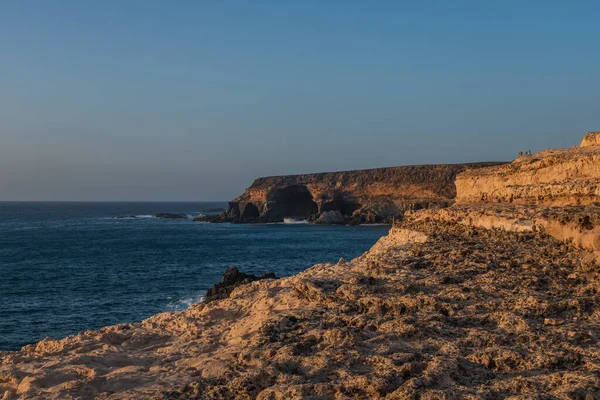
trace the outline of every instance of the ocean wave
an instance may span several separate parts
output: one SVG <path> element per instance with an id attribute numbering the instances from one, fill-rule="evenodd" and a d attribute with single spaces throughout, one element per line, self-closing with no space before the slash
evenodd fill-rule
<path id="1" fill-rule="evenodd" d="M 128 219 L 126 220 L 135 219 L 170 219 L 168 218 L 163 218 L 157 217 L 157 214 L 143 214 L 141 215 L 122 215 L 111 217 L 106 217 L 101 219 Z M 163 213 L 166 214 L 174 214 L 185 215 L 187 219 L 191 220 L 198 217 L 206 215 L 204 212 L 190 212 L 186 213 Z M 162 215 L 159 212 L 158 215 Z"/>
<path id="2" fill-rule="evenodd" d="M 310 223 L 306 220 L 297 220 L 293 218 L 284 218 L 283 224 L 307 224 Z"/>
<path id="3" fill-rule="evenodd" d="M 154 216 L 152 215 L 120 215 L 122 216 L 111 217 L 101 218 L 104 219 L 123 219 L 127 220 L 138 219 L 147 219 L 154 218 Z"/>
<path id="4" fill-rule="evenodd" d="M 173 301 L 171 297 L 167 298 L 169 301 L 167 305 L 167 311 L 179 311 L 184 310 L 190 307 L 192 305 L 204 301 L 205 295 L 199 295 L 197 296 L 189 296 L 179 299 Z"/>

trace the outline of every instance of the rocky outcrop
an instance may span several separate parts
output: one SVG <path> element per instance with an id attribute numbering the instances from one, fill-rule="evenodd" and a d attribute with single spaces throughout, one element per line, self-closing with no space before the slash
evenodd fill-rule
<path id="1" fill-rule="evenodd" d="M 257 276 L 240 272 L 235 266 L 231 266 L 225 272 L 220 283 L 214 285 L 207 291 L 204 302 L 209 303 L 216 300 L 228 298 L 234 289 L 242 285 L 252 282 L 264 279 L 277 279 L 277 276 L 273 273 L 268 273 L 261 276 Z"/>
<path id="2" fill-rule="evenodd" d="M 594 204 L 583 206 L 553 207 L 536 205 L 498 204 L 458 204 L 446 209 L 433 211 L 425 210 L 411 217 L 422 221 L 427 219 L 456 223 L 489 229 L 500 229 L 515 232 L 543 232 L 562 242 L 572 244 L 582 249 L 588 250 L 591 258 L 597 260 L 600 264 L 600 204 Z"/>
<path id="3" fill-rule="evenodd" d="M 0 352 L 0 394 L 5 399 L 202 399 L 477 399 L 600 399 L 600 275 L 598 266 L 600 246 L 600 205 L 592 202 L 599 146 L 588 146 L 549 151 L 521 157 L 509 165 L 462 172 L 457 178 L 458 203 L 441 210 L 432 208 L 409 213 L 367 252 L 354 260 L 318 265 L 291 277 L 255 281 L 231 267 L 210 295 L 216 300 L 197 304 L 184 311 L 158 314 L 139 323 L 123 324 L 85 332 L 59 340 L 46 339 L 16 352 Z M 355 186 L 345 183 L 348 192 L 334 208 L 323 208 L 333 200 L 321 200 L 318 193 L 330 193 L 322 180 L 284 177 L 257 182 L 232 207 L 250 220 L 260 220 L 264 213 L 275 213 L 282 209 L 307 215 L 316 208 L 308 203 L 307 191 L 321 216 L 339 218 L 346 203 L 364 205 L 365 200 L 377 198 L 374 183 L 364 180 Z M 452 187 L 421 178 L 415 186 L 415 198 L 452 199 Z M 396 181 L 388 177 L 385 194 L 391 196 L 393 187 L 408 187 L 409 176 Z M 551 185 L 556 186 L 552 199 L 538 196 Z"/>
<path id="4" fill-rule="evenodd" d="M 550 205 L 558 206 L 571 205 L 584 205 L 600 201 L 600 133 L 589 133 L 582 141 L 581 146 L 564 149 L 552 149 L 529 155 L 521 156 L 509 164 L 489 168 L 469 170 L 457 176 L 456 182 L 457 192 L 457 203 L 504 203 Z"/>
<path id="5" fill-rule="evenodd" d="M 565 149 L 553 149 L 519 157 L 510 164 L 475 170 L 466 171 L 458 175 L 456 180 L 457 194 L 457 203 L 450 208 L 436 212 L 424 212 L 417 215 L 420 220 L 431 219 L 493 229 L 497 228 L 517 232 L 545 232 L 561 242 L 573 244 L 579 248 L 588 250 L 591 257 L 600 263 L 600 132 L 590 132 L 583 138 L 581 145 Z"/>
<path id="6" fill-rule="evenodd" d="M 280 222 L 287 218 L 303 219 L 323 223 L 373 223 L 389 221 L 394 217 L 401 215 L 407 210 L 435 207 L 444 207 L 452 204 L 456 193 L 454 181 L 457 174 L 464 171 L 503 163 L 475 163 L 469 164 L 408 166 L 339 172 L 259 178 L 239 197 L 230 203 L 227 211 L 217 216 L 203 216 L 196 220 L 215 222 Z"/>
<path id="7" fill-rule="evenodd" d="M 356 259 L 335 264 L 319 264 L 295 276 L 240 285 L 226 299 L 193 305 L 185 311 L 162 313 L 138 323 L 115 325 L 58 340 L 47 339 L 16 352 L 0 353 L 0 397 L 6 400 L 25 399 L 258 399 L 552 399 L 594 399 L 600 397 L 600 300 L 597 295 L 600 282 L 597 265 L 584 261 L 583 252 L 570 244 L 562 243 L 539 231 L 513 232 L 485 229 L 452 222 L 407 219 L 399 223 L 367 253 Z"/>
<path id="8" fill-rule="evenodd" d="M 600 146 L 600 132 L 588 132 L 588 134 L 583 138 L 581 142 L 580 147 Z"/>

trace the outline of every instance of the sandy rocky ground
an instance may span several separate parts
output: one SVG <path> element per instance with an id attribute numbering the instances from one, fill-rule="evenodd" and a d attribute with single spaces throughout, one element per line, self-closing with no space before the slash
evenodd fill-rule
<path id="1" fill-rule="evenodd" d="M 591 399 L 600 398 L 600 281 L 596 264 L 585 251 L 556 240 L 543 232 L 512 232 L 468 226 L 460 223 L 410 218 L 398 224 L 367 253 L 351 262 L 317 265 L 291 278 L 257 281 L 234 290 L 231 298 L 207 304 L 197 304 L 185 311 L 159 314 L 140 323 L 113 326 L 60 340 L 45 340 L 15 353 L 2 353 L 0 389 L 6 399 L 20 398 L 179 399 L 371 399 Z"/>

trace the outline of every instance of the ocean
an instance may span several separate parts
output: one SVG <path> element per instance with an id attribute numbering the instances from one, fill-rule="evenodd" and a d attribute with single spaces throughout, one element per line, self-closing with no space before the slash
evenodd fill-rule
<path id="1" fill-rule="evenodd" d="M 290 276 L 318 263 L 335 262 L 341 257 L 351 259 L 369 249 L 390 228 L 385 226 L 326 226 L 303 224 L 264 224 L 250 225 L 201 223 L 192 221 L 190 217 L 228 206 L 223 202 L 0 202 L 0 350 L 15 350 L 46 337 L 59 338 L 82 331 L 119 323 L 138 321 L 160 312 L 184 309 L 201 298 L 208 288 L 219 281 L 226 268 L 235 264 L 242 272 L 258 274 L 274 272 L 279 276 Z M 156 213 L 179 213 L 190 215 L 189 219 L 174 220 L 153 218 Z"/>

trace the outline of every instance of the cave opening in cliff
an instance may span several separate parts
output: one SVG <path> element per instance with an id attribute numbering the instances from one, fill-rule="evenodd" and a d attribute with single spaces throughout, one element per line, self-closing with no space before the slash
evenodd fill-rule
<path id="1" fill-rule="evenodd" d="M 251 203 L 250 203 L 245 206 L 240 219 L 245 220 L 257 218 L 261 215 L 257 206 Z"/>
<path id="2" fill-rule="evenodd" d="M 318 211 L 318 205 L 314 202 L 311 194 L 307 187 L 303 185 L 291 185 L 272 190 L 267 196 L 267 201 L 273 204 L 272 209 L 276 210 L 280 218 L 292 217 L 295 218 L 306 218 L 316 214 Z"/>
<path id="3" fill-rule="evenodd" d="M 360 208 L 360 204 L 352 201 L 348 201 L 341 198 L 338 198 L 333 200 L 329 201 L 323 203 L 321 207 L 321 212 L 334 211 L 339 211 L 343 215 L 351 215 L 356 210 Z"/>

